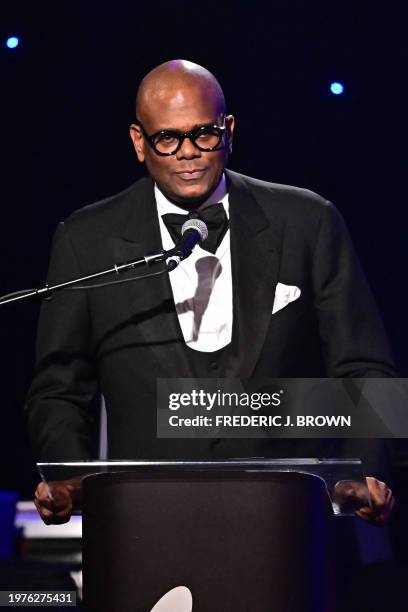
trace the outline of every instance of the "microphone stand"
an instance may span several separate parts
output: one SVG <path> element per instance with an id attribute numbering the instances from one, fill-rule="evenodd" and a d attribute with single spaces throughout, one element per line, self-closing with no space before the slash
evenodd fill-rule
<path id="1" fill-rule="evenodd" d="M 170 261 L 168 262 L 167 269 L 169 271 L 173 269 L 178 265 L 180 258 L 174 256 L 178 249 L 173 249 L 169 251 L 164 251 L 152 255 L 148 255 L 140 259 L 117 265 L 112 268 L 96 273 L 51 286 L 46 285 L 40 288 L 24 291 L 20 291 L 4 296 L 5 300 L 0 298 L 0 305 L 22 300 L 28 298 L 39 296 L 45 297 L 50 296 L 53 292 L 77 285 L 83 282 L 106 276 L 114 273 L 118 275 L 123 272 L 134 269 L 141 266 L 150 265 L 160 263 L 171 257 Z"/>

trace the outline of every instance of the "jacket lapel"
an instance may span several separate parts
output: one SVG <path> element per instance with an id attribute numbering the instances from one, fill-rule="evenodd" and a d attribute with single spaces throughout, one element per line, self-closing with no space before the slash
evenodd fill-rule
<path id="1" fill-rule="evenodd" d="M 233 311 L 234 315 L 231 351 L 227 363 L 226 376 L 231 377 L 249 378 L 254 370 L 270 324 L 276 286 L 278 279 L 282 230 L 280 224 L 271 224 L 246 183 L 245 178 L 231 171 L 226 171 L 229 187 L 232 275 L 233 285 Z"/>
<path id="2" fill-rule="evenodd" d="M 160 276 L 129 283 L 127 287 L 127 300 L 128 316 L 133 319 L 135 324 L 144 341 L 154 353 L 159 364 L 163 364 L 167 376 L 189 377 L 193 374 L 187 357 L 182 333 L 175 308 L 169 277 L 167 273 Z M 162 249 L 162 244 L 155 200 L 153 181 L 148 177 L 138 182 L 128 194 L 128 209 L 117 245 L 115 254 L 117 262 L 128 261 L 158 252 Z M 163 268 L 161 264 L 146 268 L 140 268 L 131 274 L 141 275 L 158 271 Z M 160 376 L 160 367 L 157 374 Z"/>

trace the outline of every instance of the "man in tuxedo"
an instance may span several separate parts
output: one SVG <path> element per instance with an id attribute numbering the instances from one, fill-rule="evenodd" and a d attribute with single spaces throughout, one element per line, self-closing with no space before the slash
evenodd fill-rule
<path id="1" fill-rule="evenodd" d="M 233 144 L 234 118 L 227 114 L 222 89 L 211 73 L 189 61 L 170 61 L 156 68 L 143 79 L 136 98 L 136 121 L 129 130 L 139 162 L 145 162 L 149 175 L 120 194 L 79 210 L 59 226 L 54 239 L 48 279 L 49 284 L 93 273 L 174 245 L 178 239 L 180 227 L 187 216 L 202 216 L 209 228 L 209 236 L 172 274 L 98 288 L 57 293 L 42 305 L 38 334 L 36 371 L 27 402 L 29 431 L 37 457 L 50 461 L 96 458 L 91 445 L 95 400 L 102 391 L 107 409 L 109 457 L 113 459 L 212 459 L 245 456 L 296 456 L 319 455 L 317 441 L 219 440 L 172 440 L 156 438 L 156 379 L 178 377 L 335 377 L 394 376 L 395 371 L 378 314 L 339 213 L 329 202 L 307 190 L 263 182 L 224 169 Z M 36 506 L 46 522 L 60 522 L 69 519 L 74 491 L 69 483 L 51 501 L 41 483 L 36 490 Z M 382 524 L 388 517 L 395 500 L 385 484 L 373 478 L 369 482 L 374 502 L 372 509 L 360 512 L 361 517 Z"/>

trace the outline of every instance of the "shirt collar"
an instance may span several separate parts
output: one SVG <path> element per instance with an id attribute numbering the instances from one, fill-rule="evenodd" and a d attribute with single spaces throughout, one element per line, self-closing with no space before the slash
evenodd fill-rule
<path id="1" fill-rule="evenodd" d="M 222 202 L 228 216 L 229 218 L 229 212 L 228 193 L 225 175 L 224 172 L 216 189 L 207 200 L 195 210 L 200 210 L 217 203 Z M 155 182 L 154 190 L 158 213 L 160 217 L 164 214 L 170 213 L 183 214 L 187 214 L 187 211 L 170 201 L 166 198 Z"/>

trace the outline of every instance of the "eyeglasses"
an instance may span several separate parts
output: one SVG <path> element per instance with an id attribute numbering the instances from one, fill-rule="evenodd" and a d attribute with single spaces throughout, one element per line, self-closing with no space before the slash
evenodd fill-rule
<path id="1" fill-rule="evenodd" d="M 150 135 L 147 134 L 141 122 L 137 119 L 136 124 L 139 125 L 147 142 L 153 149 L 157 155 L 164 156 L 168 156 L 176 154 L 182 146 L 184 140 L 188 138 L 198 150 L 207 152 L 219 150 L 226 127 L 222 126 L 208 124 L 200 126 L 188 132 L 180 132 L 176 130 L 162 130 Z"/>

